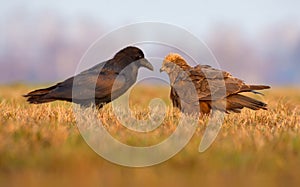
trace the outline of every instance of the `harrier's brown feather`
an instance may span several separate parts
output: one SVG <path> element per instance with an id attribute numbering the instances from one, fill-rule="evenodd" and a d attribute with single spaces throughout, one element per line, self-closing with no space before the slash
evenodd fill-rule
<path id="1" fill-rule="evenodd" d="M 211 109 L 223 110 L 225 112 L 240 112 L 241 109 L 245 107 L 254 110 L 263 109 L 267 109 L 267 104 L 252 98 L 239 94 L 243 92 L 255 92 L 255 90 L 261 90 L 270 88 L 269 86 L 261 85 L 247 85 L 241 80 L 232 76 L 230 73 L 213 68 L 207 65 L 198 65 L 194 67 L 189 66 L 185 60 L 178 54 L 171 53 L 165 57 L 161 70 L 168 73 L 170 78 L 171 88 L 170 97 L 174 107 L 181 109 L 181 100 L 188 99 L 189 95 L 185 95 L 184 98 L 180 98 L 175 87 L 183 89 L 184 83 L 188 83 L 192 81 L 193 84 L 197 93 L 201 113 L 210 113 Z M 186 77 L 182 76 L 182 72 L 185 72 Z"/>

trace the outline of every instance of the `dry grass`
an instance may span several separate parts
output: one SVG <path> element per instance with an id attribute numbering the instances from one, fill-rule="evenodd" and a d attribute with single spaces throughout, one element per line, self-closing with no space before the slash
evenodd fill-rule
<path id="1" fill-rule="evenodd" d="M 69 103 L 61 102 L 39 105 L 28 105 L 21 95 L 32 89 L 21 85 L 0 87 L 0 186 L 175 186 L 204 186 L 208 185 L 221 186 L 299 186 L 300 158 L 300 90 L 294 89 L 275 89 L 265 92 L 266 97 L 262 98 L 269 104 L 269 110 L 254 112 L 246 109 L 240 114 L 231 114 L 226 116 L 223 126 L 217 138 L 211 147 L 205 153 L 198 153 L 198 147 L 206 127 L 205 118 L 200 120 L 196 132 L 186 148 L 174 157 L 163 163 L 155 166 L 144 168 L 129 168 L 116 165 L 104 160 L 87 146 L 77 129 L 72 107 Z M 140 146 L 156 144 L 171 134 L 176 128 L 179 115 L 169 109 L 164 123 L 157 129 L 149 133 L 135 133 L 128 130 L 119 123 L 112 112 L 110 106 L 106 106 L 98 115 L 109 132 L 115 137 L 126 144 Z M 134 89 L 132 93 L 133 96 L 130 105 L 134 110 L 134 115 L 141 119 L 148 117 L 148 111 L 145 107 L 153 97 L 160 97 L 168 103 L 168 88 L 143 87 Z"/>

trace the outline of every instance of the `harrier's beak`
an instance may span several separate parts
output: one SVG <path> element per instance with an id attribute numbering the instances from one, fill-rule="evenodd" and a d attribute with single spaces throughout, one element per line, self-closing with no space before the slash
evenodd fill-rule
<path id="1" fill-rule="evenodd" d="M 165 71 L 165 69 L 163 65 L 160 69 L 160 73 L 163 73 L 161 72 Z"/>
<path id="2" fill-rule="evenodd" d="M 153 66 L 152 65 L 146 58 L 143 58 L 139 60 L 141 66 L 146 68 L 152 71 L 154 70 Z"/>

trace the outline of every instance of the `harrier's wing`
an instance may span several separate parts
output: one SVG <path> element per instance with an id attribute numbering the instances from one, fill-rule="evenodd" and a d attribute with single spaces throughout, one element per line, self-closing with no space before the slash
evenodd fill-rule
<path id="1" fill-rule="evenodd" d="M 247 85 L 241 80 L 232 76 L 230 73 L 213 68 L 207 65 L 199 65 L 194 67 L 189 70 L 189 80 L 186 79 L 185 81 L 191 81 L 193 82 L 198 93 L 199 100 L 214 100 L 223 98 L 229 95 L 235 94 L 241 92 L 248 92 L 253 90 L 257 90 L 269 88 L 268 86 L 256 85 Z"/>

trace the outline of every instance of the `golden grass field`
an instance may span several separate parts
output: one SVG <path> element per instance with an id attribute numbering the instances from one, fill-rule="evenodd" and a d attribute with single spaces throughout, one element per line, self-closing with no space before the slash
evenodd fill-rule
<path id="1" fill-rule="evenodd" d="M 39 105 L 29 105 L 21 95 L 37 87 L 18 85 L 0 86 L 0 186 L 50 186 L 162 186 L 300 186 L 300 90 L 289 88 L 274 88 L 264 92 L 265 96 L 260 98 L 269 104 L 269 110 L 256 112 L 246 109 L 240 114 L 230 114 L 226 116 L 223 126 L 215 141 L 209 149 L 202 153 L 198 153 L 198 147 L 206 127 L 206 117 L 200 119 L 195 133 L 188 145 L 174 157 L 165 162 L 155 166 L 140 168 L 132 168 L 120 166 L 109 162 L 97 155 L 85 142 L 78 131 L 71 104 L 64 102 L 57 102 Z M 99 113 L 98 117 L 102 120 L 105 127 L 114 137 L 129 145 L 142 146 L 155 144 L 171 134 L 176 128 L 176 115 L 169 107 L 167 116 L 161 127 L 150 133 L 142 134 L 131 132 L 120 124 L 112 114 L 110 106 L 106 106 Z M 159 97 L 168 103 L 168 88 L 146 86 L 134 88 L 131 95 L 131 106 L 134 110 L 134 115 L 141 119 L 147 117 L 146 107 L 152 98 Z"/>

